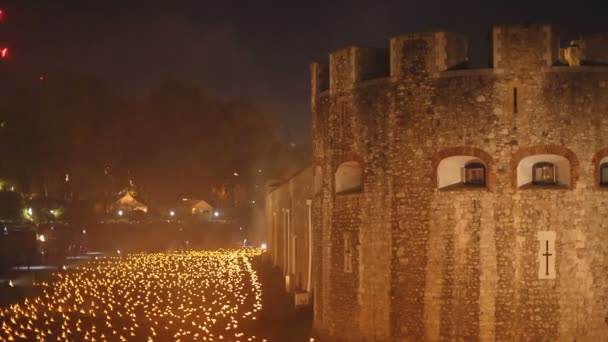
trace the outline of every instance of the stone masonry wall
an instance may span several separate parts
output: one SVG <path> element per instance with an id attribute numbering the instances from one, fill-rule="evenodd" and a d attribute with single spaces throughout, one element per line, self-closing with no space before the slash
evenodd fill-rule
<path id="1" fill-rule="evenodd" d="M 428 33 L 402 37 L 391 41 L 391 76 L 360 82 L 339 72 L 364 73 L 356 62 L 357 47 L 338 51 L 330 67 L 331 78 L 341 87 L 327 91 L 313 87 L 313 166 L 322 166 L 324 190 L 314 198 L 314 261 L 315 329 L 328 340 L 406 341 L 475 340 L 520 341 L 604 341 L 608 335 L 608 259 L 607 188 L 598 186 L 598 160 L 608 152 L 608 68 L 600 66 L 565 67 L 557 65 L 557 37 L 550 26 L 517 26 L 494 28 L 494 70 L 446 70 L 462 61 L 462 48 L 452 46 L 460 39 L 443 39 L 456 36 Z M 544 154 L 560 155 L 570 162 L 572 183 L 570 187 L 517 187 L 517 166 L 524 157 Z M 452 156 L 473 156 L 483 161 L 487 169 L 487 187 L 437 189 L 437 165 L 442 159 Z M 353 159 L 363 166 L 363 189 L 356 194 L 334 195 L 334 172 L 340 163 Z M 541 279 L 539 232 L 555 232 L 555 278 Z M 351 273 L 344 273 L 343 233 L 355 234 L 358 248 L 354 256 L 356 267 Z M 313 73 L 312 83 L 325 84 L 323 73 Z"/>

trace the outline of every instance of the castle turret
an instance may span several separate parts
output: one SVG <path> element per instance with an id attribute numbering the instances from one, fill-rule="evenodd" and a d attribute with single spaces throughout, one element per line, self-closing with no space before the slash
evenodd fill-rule
<path id="1" fill-rule="evenodd" d="M 315 334 L 324 340 L 369 341 L 438 341 L 442 340 L 519 341 L 523 340 L 584 341 L 607 340 L 608 256 L 606 227 L 608 187 L 608 34 L 585 35 L 567 45 L 561 61 L 557 33 L 548 25 L 497 26 L 493 30 L 493 69 L 466 69 L 468 48 L 466 37 L 445 31 L 408 34 L 390 39 L 390 60 L 385 50 L 350 47 L 331 52 L 329 67 L 315 63 L 312 67 L 312 168 L 308 175 L 310 193 L 302 193 L 299 204 L 310 198 L 310 219 L 312 230 L 312 276 Z M 291 240 L 276 240 L 290 247 Z"/>

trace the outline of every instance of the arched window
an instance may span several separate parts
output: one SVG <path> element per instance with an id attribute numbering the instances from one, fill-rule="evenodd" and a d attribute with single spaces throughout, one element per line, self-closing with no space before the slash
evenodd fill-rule
<path id="1" fill-rule="evenodd" d="M 448 190 L 457 190 L 466 188 L 477 187 L 484 188 L 487 184 L 487 168 L 484 161 L 475 156 L 467 155 L 457 155 L 444 158 L 438 163 L 437 170 L 437 185 L 439 189 Z"/>
<path id="2" fill-rule="evenodd" d="M 593 158 L 594 170 L 594 178 L 597 186 L 605 189 L 608 188 L 608 148 L 604 148 L 596 153 Z"/>
<path id="3" fill-rule="evenodd" d="M 486 168 L 484 164 L 477 162 L 472 162 L 465 165 L 464 170 L 464 184 L 467 185 L 485 186 L 486 182 Z"/>
<path id="4" fill-rule="evenodd" d="M 608 162 L 604 163 L 603 162 L 600 166 L 600 185 L 603 186 L 608 186 Z"/>
<path id="5" fill-rule="evenodd" d="M 553 185 L 557 184 L 556 171 L 556 167 L 554 163 L 548 162 L 538 162 L 533 165 L 532 172 L 532 179 L 533 177 L 532 183 L 542 185 Z"/>
<path id="6" fill-rule="evenodd" d="M 536 188 L 539 186 L 558 189 L 565 188 L 570 188 L 572 182 L 571 171 L 571 165 L 569 159 L 561 155 L 549 154 L 538 154 L 525 157 L 520 160 L 517 167 L 517 187 L 523 189 Z"/>
<path id="7" fill-rule="evenodd" d="M 345 193 L 358 192 L 362 190 L 362 169 L 359 163 L 354 161 L 348 161 L 341 164 L 336 171 L 335 176 L 335 194 Z"/>

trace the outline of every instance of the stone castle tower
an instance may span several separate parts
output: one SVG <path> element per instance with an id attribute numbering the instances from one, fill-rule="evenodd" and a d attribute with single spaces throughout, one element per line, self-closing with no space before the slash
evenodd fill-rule
<path id="1" fill-rule="evenodd" d="M 389 49 L 350 47 L 331 52 L 328 64 L 314 63 L 311 68 L 312 100 L 314 196 L 313 201 L 313 281 L 315 328 L 320 334 L 337 340 L 399 341 L 478 340 L 521 341 L 599 341 L 608 339 L 608 114 L 608 34 L 589 35 L 561 50 L 558 37 L 550 25 L 494 27 L 493 32 L 493 68 L 469 70 L 467 38 L 450 32 L 417 33 L 391 38 Z"/>

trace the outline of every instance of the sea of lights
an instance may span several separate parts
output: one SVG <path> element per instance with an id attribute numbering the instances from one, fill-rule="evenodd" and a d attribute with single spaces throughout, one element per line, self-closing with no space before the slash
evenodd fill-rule
<path id="1" fill-rule="evenodd" d="M 93 261 L 65 272 L 56 273 L 52 281 L 40 283 L 42 296 L 28 299 L 0 310 L 0 340 L 63 341 L 265 341 L 261 336 L 255 336 L 250 328 L 261 308 L 261 286 L 250 260 L 261 253 L 261 249 L 243 249 L 239 250 L 207 251 L 182 253 L 134 254 Z"/>

